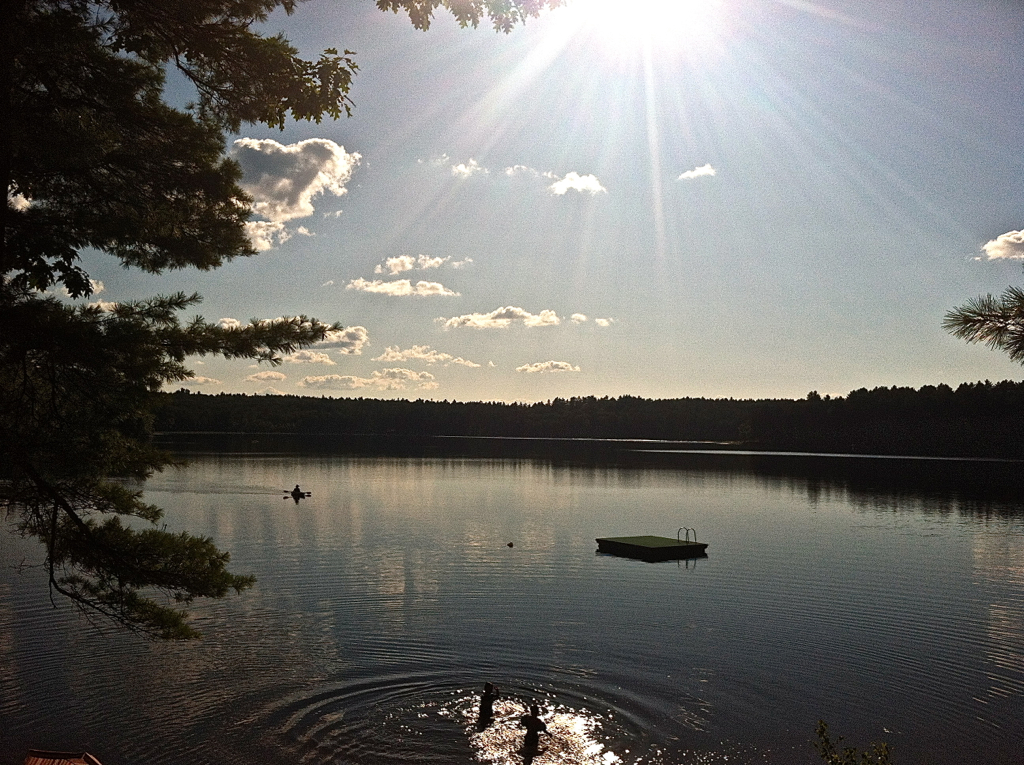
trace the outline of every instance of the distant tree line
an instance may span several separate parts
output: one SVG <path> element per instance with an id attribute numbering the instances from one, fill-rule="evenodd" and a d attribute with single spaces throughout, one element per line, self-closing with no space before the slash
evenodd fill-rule
<path id="1" fill-rule="evenodd" d="M 228 394 L 206 395 L 183 390 L 159 395 L 156 430 L 169 433 L 288 433 L 312 435 L 467 436 L 534 438 L 578 438 L 715 442 L 733 448 L 874 454 L 1024 458 L 1024 382 L 964 383 L 954 389 L 947 385 L 858 389 L 843 397 L 822 396 L 813 391 L 802 399 L 745 400 L 693 398 L 651 400 L 632 396 L 559 398 L 539 403 L 464 402 Z"/>

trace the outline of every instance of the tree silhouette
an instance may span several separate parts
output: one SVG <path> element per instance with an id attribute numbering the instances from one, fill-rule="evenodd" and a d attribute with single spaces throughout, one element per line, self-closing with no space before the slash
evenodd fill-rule
<path id="1" fill-rule="evenodd" d="M 315 60 L 303 60 L 283 36 L 264 36 L 253 28 L 277 8 L 292 14 L 298 0 L 0 0 L 0 175 L 8 192 L 0 220 L 0 503 L 22 532 L 43 542 L 51 591 L 66 595 L 79 606 L 146 635 L 164 638 L 195 637 L 184 609 L 195 597 L 216 597 L 251 586 L 253 579 L 227 572 L 229 557 L 208 539 L 157 529 L 160 512 L 116 479 L 146 477 L 170 462 L 149 444 L 153 399 L 164 384 L 189 378 L 186 358 L 210 354 L 279 364 L 281 355 L 315 343 L 341 326 L 299 316 L 226 329 L 197 317 L 183 324 L 178 314 L 199 302 L 199 296 L 179 294 L 117 305 L 70 305 L 58 296 L 89 297 L 94 289 L 81 259 L 85 252 L 106 253 L 126 266 L 157 274 L 180 268 L 211 269 L 255 251 L 244 230 L 252 200 L 239 188 L 240 168 L 224 156 L 225 133 L 250 122 L 281 128 L 288 119 L 317 120 L 350 114 L 349 86 L 358 68 L 351 52 L 327 49 Z M 381 10 L 406 11 L 415 27 L 426 29 L 435 10 L 448 9 L 465 26 L 487 19 L 504 32 L 550 3 L 542 0 L 380 0 Z M 164 101 L 166 69 L 173 66 L 195 87 L 195 103 L 183 110 Z"/>
<path id="2" fill-rule="evenodd" d="M 998 299 L 990 294 L 969 300 L 963 305 L 947 313 L 942 326 L 955 336 L 970 342 L 983 342 L 993 348 L 1006 352 L 1013 361 L 1024 363 L 1024 290 L 1016 287 L 1008 287 Z"/>

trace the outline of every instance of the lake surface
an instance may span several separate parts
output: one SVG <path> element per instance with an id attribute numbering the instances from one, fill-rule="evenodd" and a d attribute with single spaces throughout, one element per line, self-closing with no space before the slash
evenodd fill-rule
<path id="1" fill-rule="evenodd" d="M 852 745 L 888 740 L 899 764 L 1020 763 L 1024 744 L 1024 507 L 1017 490 L 976 480 L 964 490 L 943 480 L 953 473 L 977 477 L 991 465 L 850 460 L 672 454 L 669 450 L 616 465 L 581 465 L 540 460 L 243 454 L 196 457 L 189 467 L 155 476 L 144 487 L 146 499 L 165 508 L 167 527 L 208 535 L 231 553 L 233 571 L 257 574 L 258 584 L 244 595 L 194 608 L 203 642 L 162 645 L 89 624 L 65 604 L 50 607 L 42 570 L 16 566 L 41 559 L 41 547 L 8 534 L 0 536 L 0 759 L 19 764 L 27 748 L 88 749 L 108 765 L 144 763 L 522 763 L 520 716 L 531 701 L 539 703 L 552 735 L 535 764 L 812 763 L 815 722 L 823 718 Z M 709 544 L 706 559 L 651 564 L 596 553 L 596 536 L 673 535 L 684 525 Z M 493 723 L 480 733 L 473 723 L 484 681 L 501 688 Z M 314 494 L 297 504 L 282 494 L 297 482 Z"/>

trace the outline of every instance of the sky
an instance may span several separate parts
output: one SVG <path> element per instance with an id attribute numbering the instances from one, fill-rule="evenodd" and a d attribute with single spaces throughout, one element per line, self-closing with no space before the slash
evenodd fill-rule
<path id="1" fill-rule="evenodd" d="M 945 313 L 965 300 L 1024 282 L 1024 10 L 1017 0 L 575 0 L 505 35 L 488 28 L 464 29 L 441 13 L 427 32 L 414 30 L 407 17 L 378 11 L 372 0 L 307 0 L 292 16 L 274 15 L 264 29 L 284 33 L 307 59 L 330 47 L 354 51 L 359 70 L 352 87 L 353 115 L 333 122 L 289 124 L 284 130 L 248 125 L 224 147 L 243 166 L 245 187 L 256 201 L 250 232 L 261 252 L 208 273 L 185 271 L 155 276 L 123 270 L 108 257 L 92 256 L 85 266 L 103 288 L 97 299 L 119 301 L 184 290 L 203 294 L 202 316 L 226 324 L 302 314 L 345 325 L 345 330 L 273 367 L 209 358 L 192 360 L 192 391 L 478 401 L 538 401 L 576 396 L 803 398 L 809 391 L 842 396 L 855 389 L 1024 378 L 1003 353 L 955 339 L 940 327 Z"/>

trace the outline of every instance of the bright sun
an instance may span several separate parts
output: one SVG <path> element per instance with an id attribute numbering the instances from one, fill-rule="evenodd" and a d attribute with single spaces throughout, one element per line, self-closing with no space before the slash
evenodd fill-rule
<path id="1" fill-rule="evenodd" d="M 620 53 L 632 53 L 645 48 L 664 50 L 678 49 L 713 35 L 717 23 L 722 0 L 567 0 L 566 5 L 558 11 L 565 14 L 564 21 L 575 28 L 576 34 L 582 34 L 604 47 Z"/>

